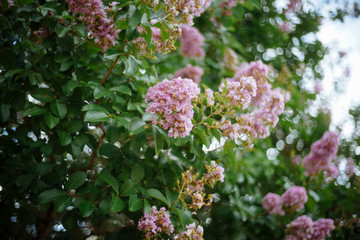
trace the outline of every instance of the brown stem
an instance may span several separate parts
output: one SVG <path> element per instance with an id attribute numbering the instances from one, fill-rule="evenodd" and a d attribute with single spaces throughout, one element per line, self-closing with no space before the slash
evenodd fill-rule
<path id="1" fill-rule="evenodd" d="M 82 169 L 84 171 L 92 169 L 94 165 L 96 157 L 97 157 L 97 154 L 101 146 L 101 144 L 103 140 L 105 137 L 105 132 L 102 126 L 103 125 L 98 126 L 102 129 L 103 133 L 99 138 L 97 144 L 96 148 L 93 151 L 91 155 L 89 165 L 86 167 Z"/>
<path id="2" fill-rule="evenodd" d="M 120 55 L 118 56 L 117 56 L 113 63 L 104 77 L 100 83 L 100 85 L 103 85 L 108 77 L 112 71 L 116 64 L 119 59 Z"/>

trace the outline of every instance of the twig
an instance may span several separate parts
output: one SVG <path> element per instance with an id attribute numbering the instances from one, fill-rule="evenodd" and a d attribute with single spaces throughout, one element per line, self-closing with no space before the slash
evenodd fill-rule
<path id="1" fill-rule="evenodd" d="M 104 77 L 100 83 L 100 85 L 103 85 L 110 74 L 115 66 L 120 56 L 121 55 L 117 56 L 113 63 Z"/>

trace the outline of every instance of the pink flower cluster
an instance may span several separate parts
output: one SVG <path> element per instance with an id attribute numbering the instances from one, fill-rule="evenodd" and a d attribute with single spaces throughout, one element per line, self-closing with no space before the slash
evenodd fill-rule
<path id="1" fill-rule="evenodd" d="M 312 144 L 310 154 L 303 159 L 303 164 L 306 170 L 306 175 L 315 175 L 321 171 L 326 171 L 330 169 L 331 160 L 335 158 L 337 153 L 339 141 L 339 136 L 337 132 L 332 131 L 328 131 L 324 133 L 321 139 Z"/>
<path id="2" fill-rule="evenodd" d="M 219 6 L 219 8 L 225 9 L 224 10 L 222 13 L 224 15 L 231 15 L 232 11 L 231 12 L 232 8 L 233 8 L 238 4 L 238 0 L 229 0 L 222 2 Z M 241 2 L 243 2 L 242 0 Z"/>
<path id="3" fill-rule="evenodd" d="M 192 79 L 195 83 L 199 84 L 201 80 L 201 78 L 204 73 L 204 69 L 200 67 L 196 66 L 189 65 L 175 72 L 174 77 L 175 78 L 179 77 L 184 78 Z"/>
<path id="4" fill-rule="evenodd" d="M 262 205 L 264 209 L 265 209 L 270 213 L 268 214 L 277 215 L 282 215 L 282 217 L 285 213 L 283 209 L 282 208 L 282 198 L 277 194 L 273 193 L 268 193 L 263 199 L 262 201 Z"/>
<path id="5" fill-rule="evenodd" d="M 164 0 L 164 4 L 168 7 L 169 11 L 173 13 L 174 16 L 180 16 L 189 26 L 193 25 L 193 18 L 194 16 L 198 17 L 204 12 L 206 7 L 210 5 L 212 0 Z"/>
<path id="6" fill-rule="evenodd" d="M 287 230 L 286 228 L 287 233 L 286 240 L 325 240 L 326 236 L 331 237 L 330 232 L 335 229 L 334 223 L 332 219 L 325 219 L 323 218 L 313 222 L 312 219 L 304 215 L 302 215 L 287 225 Z"/>
<path id="7" fill-rule="evenodd" d="M 287 6 L 286 12 L 295 12 L 299 6 L 300 5 L 302 4 L 302 0 L 289 0 L 289 2 Z"/>
<path id="8" fill-rule="evenodd" d="M 350 178 L 354 173 L 355 171 L 355 164 L 353 159 L 352 158 L 348 158 L 347 160 L 345 172 Z"/>
<path id="9" fill-rule="evenodd" d="M 147 240 L 152 238 L 156 238 L 158 234 L 163 233 L 169 235 L 174 232 L 174 227 L 171 222 L 170 217 L 170 215 L 166 212 L 164 207 L 163 207 L 158 211 L 156 206 L 154 206 L 153 205 L 151 213 L 145 213 L 145 215 L 139 220 L 138 225 L 138 229 L 145 232 L 145 236 Z"/>
<path id="10" fill-rule="evenodd" d="M 203 240 L 203 227 L 199 225 L 196 229 L 196 223 L 193 223 L 186 226 L 186 231 L 180 233 L 175 235 L 174 239 L 181 240 Z"/>
<path id="11" fill-rule="evenodd" d="M 184 25 L 182 26 L 181 27 L 181 33 L 180 40 L 182 51 L 182 55 L 183 57 L 196 58 L 204 58 L 205 54 L 203 47 L 205 43 L 205 39 L 201 33 L 200 34 L 199 30 L 194 27 L 191 27 Z"/>
<path id="12" fill-rule="evenodd" d="M 251 102 L 252 98 L 256 96 L 257 87 L 256 82 L 253 77 L 249 76 L 250 77 L 240 76 L 237 78 L 230 79 L 228 78 L 226 84 L 222 83 L 219 88 L 219 92 L 225 91 L 228 99 L 228 103 L 233 106 L 238 107 L 242 106 L 242 110 L 247 109 Z"/>
<path id="13" fill-rule="evenodd" d="M 220 128 L 220 130 L 222 130 L 224 136 L 226 136 L 233 140 L 239 138 L 241 134 L 241 125 L 240 125 L 237 123 L 233 123 L 229 120 L 227 120 L 223 117 L 220 122 L 217 123 L 217 124 Z"/>
<path id="14" fill-rule="evenodd" d="M 284 206 L 286 210 L 294 211 L 298 211 L 303 208 L 308 199 L 307 193 L 305 187 L 294 186 L 290 188 L 280 197 L 278 194 L 273 193 L 269 193 L 264 197 L 262 202 L 263 208 L 269 212 L 269 214 L 278 215 L 284 215 L 285 213 L 283 209 L 283 205 Z"/>
<path id="15" fill-rule="evenodd" d="M 145 100 L 149 105 L 146 111 L 153 114 L 158 114 L 159 118 L 153 121 L 154 124 L 158 124 L 165 129 L 169 129 L 168 135 L 175 138 L 188 136 L 193 126 L 191 120 L 193 117 L 194 111 L 191 102 L 200 92 L 199 87 L 190 79 L 176 78 L 170 81 L 166 79 L 152 87 L 148 91 Z"/>
<path id="16" fill-rule="evenodd" d="M 285 207 L 285 208 L 298 211 L 303 208 L 308 199 L 307 193 L 305 188 L 300 186 L 294 186 L 290 188 L 282 195 L 282 197 L 283 203 Z"/>
<path id="17" fill-rule="evenodd" d="M 290 24 L 288 21 L 284 21 L 284 22 L 278 25 L 279 29 L 283 32 L 287 34 L 288 34 L 292 32 Z"/>
<path id="18" fill-rule="evenodd" d="M 218 165 L 214 162 L 216 161 L 211 161 L 211 163 L 210 165 L 206 165 L 207 172 L 204 176 L 208 183 L 213 187 L 217 181 L 223 182 L 224 180 L 224 168 L 220 166 L 216 166 Z"/>
<path id="19" fill-rule="evenodd" d="M 74 13 L 74 15 L 80 14 L 79 19 L 84 22 L 87 26 L 87 30 L 90 36 L 94 38 L 94 42 L 102 48 L 104 53 L 109 47 L 113 47 L 116 43 L 115 41 L 120 30 L 116 29 L 114 22 L 112 18 L 108 18 L 103 8 L 103 4 L 101 0 L 67 0 L 68 4 L 68 9 L 69 13 Z"/>

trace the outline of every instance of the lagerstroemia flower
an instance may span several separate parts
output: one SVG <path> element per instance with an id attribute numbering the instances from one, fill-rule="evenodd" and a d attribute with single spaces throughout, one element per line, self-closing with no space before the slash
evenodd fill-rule
<path id="1" fill-rule="evenodd" d="M 184 68 L 180 69 L 179 70 L 175 72 L 174 77 L 175 78 L 179 77 L 184 78 L 192 79 L 195 83 L 199 84 L 201 80 L 201 78 L 204 73 L 204 69 L 200 67 L 196 66 L 189 65 Z"/>
<path id="2" fill-rule="evenodd" d="M 333 165 L 332 165 L 326 170 L 325 171 L 325 175 L 328 179 L 328 180 L 332 181 L 336 179 L 339 173 L 339 171 L 337 167 Z"/>
<path id="3" fill-rule="evenodd" d="M 319 140 L 312 144 L 311 151 L 309 155 L 304 158 L 303 164 L 306 170 L 306 175 L 315 175 L 321 171 L 325 171 L 329 169 L 331 160 L 335 158 L 337 153 L 339 141 L 339 136 L 337 132 L 329 131 L 324 133 L 323 137 Z"/>
<path id="4" fill-rule="evenodd" d="M 269 214 L 278 215 L 284 215 L 285 213 L 283 209 L 282 208 L 282 198 L 277 194 L 273 193 L 269 193 L 263 198 L 262 203 L 263 208 L 269 212 Z"/>
<path id="5" fill-rule="evenodd" d="M 234 106 L 237 107 L 242 107 L 242 109 L 247 109 L 250 103 L 251 103 L 252 97 L 255 97 L 256 95 L 257 86 L 255 81 L 253 77 L 248 77 L 242 76 L 237 79 L 235 78 L 231 79 L 227 79 L 227 80 L 226 84 L 222 83 L 219 88 L 220 92 L 224 91 L 225 89 L 227 97 L 229 100 L 229 104 Z"/>
<path id="6" fill-rule="evenodd" d="M 207 7 L 211 4 L 211 0 L 165 0 L 164 3 L 172 13 L 175 16 L 180 16 L 189 26 L 193 25 L 193 18 L 194 16 L 198 17 L 204 12 L 206 7 Z"/>
<path id="7" fill-rule="evenodd" d="M 153 114 L 158 114 L 159 118 L 153 121 L 153 124 L 158 124 L 165 129 L 169 129 L 168 135 L 175 138 L 188 136 L 193 126 L 191 120 L 194 114 L 191 102 L 200 92 L 199 87 L 190 79 L 175 78 L 171 81 L 166 79 L 152 87 L 148 91 L 145 100 L 149 105 L 146 111 Z"/>
<path id="8" fill-rule="evenodd" d="M 335 229 L 334 222 L 332 219 L 325 219 L 323 218 L 318 220 L 313 223 L 313 229 L 312 240 L 325 240 L 326 236 L 331 237 L 330 232 Z"/>
<path id="9" fill-rule="evenodd" d="M 151 213 L 145 213 L 144 215 L 139 221 L 138 225 L 138 229 L 145 232 L 145 236 L 147 240 L 152 238 L 156 238 L 158 234 L 163 233 L 169 235 L 174 231 L 174 227 L 171 222 L 170 217 L 170 215 L 166 212 L 164 207 L 163 207 L 158 211 L 155 205 L 154 207 L 153 205 Z"/>
<path id="10" fill-rule="evenodd" d="M 223 168 L 215 163 L 215 161 L 211 161 L 211 163 L 210 165 L 206 165 L 207 172 L 204 176 L 204 177 L 210 184 L 212 187 L 218 181 L 223 182 L 224 180 L 224 168 Z"/>
<path id="11" fill-rule="evenodd" d="M 348 158 L 347 160 L 345 172 L 348 176 L 349 177 L 350 177 L 354 174 L 355 168 L 355 164 L 353 159 L 352 158 Z"/>
<path id="12" fill-rule="evenodd" d="M 305 203 L 307 202 L 308 198 L 306 190 L 304 187 L 296 186 L 294 186 L 290 188 L 282 195 L 282 200 L 284 204 L 285 207 L 290 209 L 298 211 L 303 208 Z"/>
<path id="13" fill-rule="evenodd" d="M 287 233 L 285 240 L 308 240 L 312 239 L 313 227 L 313 220 L 305 215 L 302 215 L 293 221 L 289 224 L 286 225 L 287 229 Z"/>
<path id="14" fill-rule="evenodd" d="M 68 12 L 76 15 L 80 13 L 79 19 L 84 22 L 87 26 L 87 30 L 90 36 L 94 38 L 94 42 L 100 46 L 103 50 L 103 52 L 110 47 L 114 46 L 116 43 L 115 41 L 120 30 L 116 29 L 112 18 L 108 18 L 103 8 L 103 4 L 101 0 L 67 0 L 68 4 Z"/>
<path id="15" fill-rule="evenodd" d="M 199 30 L 194 27 L 191 27 L 184 25 L 181 28 L 182 32 L 181 33 L 180 40 L 182 52 L 182 56 L 184 57 L 195 58 L 204 58 L 205 54 L 203 47 L 205 43 L 205 39 L 201 33 L 200 34 Z"/>
<path id="16" fill-rule="evenodd" d="M 193 223 L 186 226 L 186 231 L 182 232 L 179 234 L 175 235 L 174 239 L 181 240 L 203 240 L 203 227 L 199 225 L 196 229 L 196 225 L 197 224 Z"/>

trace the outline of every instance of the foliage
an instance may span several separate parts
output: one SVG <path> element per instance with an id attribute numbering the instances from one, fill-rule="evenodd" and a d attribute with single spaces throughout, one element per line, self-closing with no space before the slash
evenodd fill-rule
<path id="1" fill-rule="evenodd" d="M 357 239 L 359 235 L 359 172 L 351 176 L 342 173 L 336 181 L 328 181 L 322 173 L 314 177 L 305 176 L 305 169 L 290 160 L 296 155 L 304 157 L 309 153 L 311 144 L 320 138 L 329 127 L 330 119 L 326 111 L 310 114 L 310 104 L 318 95 L 301 89 L 301 79 L 306 73 L 314 81 L 321 78 L 320 62 L 327 50 L 317 41 L 305 41 L 303 36 L 317 31 L 319 24 L 317 13 L 301 7 L 294 13 L 276 10 L 273 0 L 262 1 L 254 0 L 234 1 L 236 6 L 230 7 L 220 0 L 205 1 L 187 13 L 175 0 L 171 9 L 164 1 L 128 0 L 114 2 L 89 0 L 85 1 L 1 0 L 0 31 L 0 84 L 1 88 L 0 141 L 1 170 L 0 185 L 0 205 L 2 212 L 0 235 L 7 239 L 48 238 L 63 239 L 84 238 L 91 235 L 106 239 L 141 239 L 152 235 L 138 227 L 139 220 L 152 214 L 172 222 L 174 230 L 160 228 L 158 237 L 186 237 L 188 229 L 194 238 L 204 235 L 204 239 L 267 239 L 270 231 L 273 239 L 284 239 L 287 224 L 304 213 L 314 220 L 327 217 L 334 220 L 336 228 L 332 233 L 333 239 Z M 235 104 L 225 88 L 238 80 L 236 74 L 241 62 L 249 62 L 260 59 L 273 69 L 269 75 L 254 76 L 250 83 L 265 81 L 275 92 L 283 94 L 286 90 L 291 96 L 278 122 L 264 123 L 272 134 L 267 138 L 248 132 L 231 135 L 225 125 L 240 127 L 246 125 L 238 119 L 244 114 L 251 114 L 264 108 L 253 104 Z M 190 64 L 204 69 L 198 92 L 189 100 L 186 111 L 191 127 L 188 134 L 173 137 L 165 125 L 157 123 L 164 117 L 162 111 L 149 111 L 146 99 L 149 88 L 165 79 L 172 79 L 173 73 Z M 309 196 L 304 209 L 281 216 L 268 215 L 261 206 L 262 199 L 268 192 L 283 193 L 293 185 L 305 187 Z M 195 36 L 204 52 L 190 57 L 183 53 L 184 47 L 178 40 L 185 25 L 191 25 L 192 18 L 203 40 Z M 353 138 L 340 141 L 339 160 L 351 156 L 358 167 L 360 159 L 356 151 L 360 143 L 360 133 L 354 133 Z M 283 32 L 278 25 L 293 18 L 291 33 Z M 359 124 L 359 110 L 352 112 L 355 123 Z M 88 15 L 86 7 L 96 9 L 97 15 Z M 209 104 L 210 88 L 214 93 L 214 104 Z M 176 100 L 182 95 L 168 95 Z"/>

